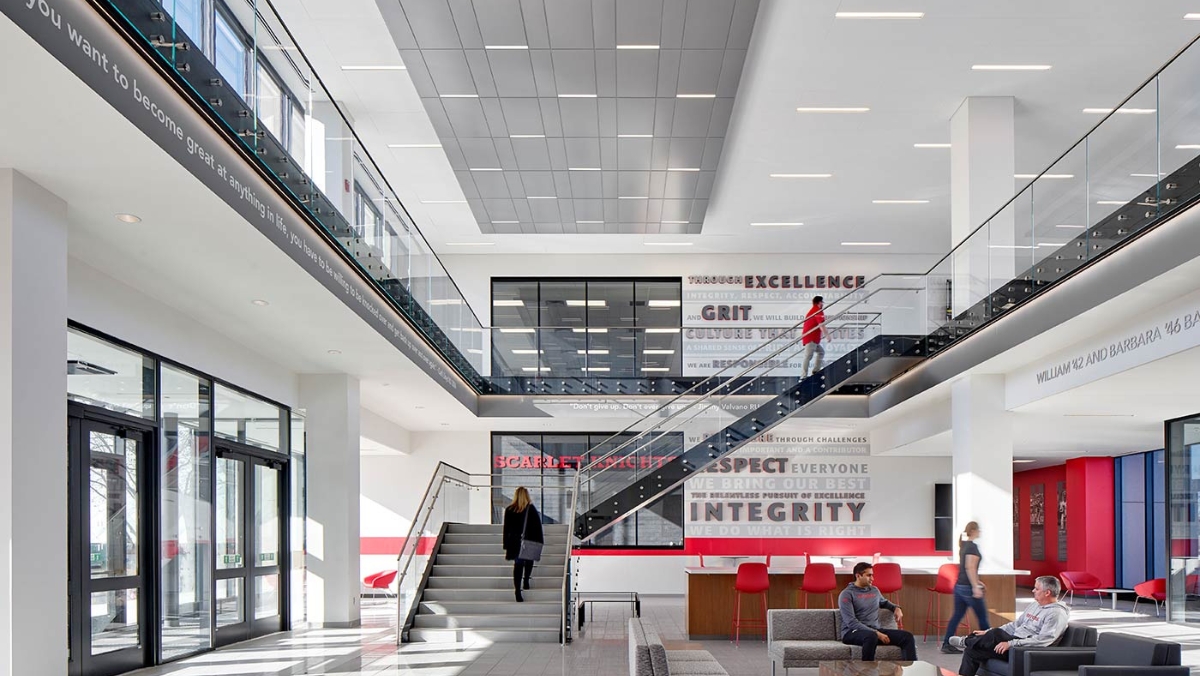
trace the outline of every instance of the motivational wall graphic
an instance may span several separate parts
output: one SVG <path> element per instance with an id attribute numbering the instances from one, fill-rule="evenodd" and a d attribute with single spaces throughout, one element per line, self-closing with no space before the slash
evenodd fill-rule
<path id="1" fill-rule="evenodd" d="M 685 484 L 685 529 L 688 537 L 872 538 L 873 461 L 867 436 L 862 433 L 851 432 L 843 434 L 768 434 L 718 462 Z"/>
<path id="2" fill-rule="evenodd" d="M 1034 561 L 1045 561 L 1045 535 L 1044 531 L 1045 521 L 1044 486 L 1039 484 L 1031 487 L 1030 492 L 1030 517 L 1031 533 L 1030 558 Z"/>
<path id="3" fill-rule="evenodd" d="M 849 274 L 770 274 L 693 275 L 684 277 L 682 286 L 684 375 L 697 376 L 712 375 L 727 367 L 746 368 L 800 336 L 800 331 L 786 331 L 804 319 L 815 296 L 823 296 L 827 306 L 845 294 L 854 292 L 866 283 L 865 275 Z M 829 334 L 822 339 L 827 365 L 880 332 L 872 314 L 846 314 L 831 324 Z M 803 351 L 796 347 L 765 364 L 775 375 L 790 376 L 802 373 Z M 743 361 L 744 356 L 767 341 L 777 338 L 772 348 L 763 350 L 756 358 Z M 831 317 L 843 308 L 834 306 L 827 315 Z"/>

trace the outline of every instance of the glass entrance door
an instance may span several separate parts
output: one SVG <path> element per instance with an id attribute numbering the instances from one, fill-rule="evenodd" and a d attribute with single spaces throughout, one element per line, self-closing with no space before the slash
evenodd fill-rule
<path id="1" fill-rule="evenodd" d="M 283 522 L 282 482 L 284 463 L 225 448 L 218 448 L 215 491 L 216 513 L 216 562 L 215 619 L 217 646 L 279 631 L 282 627 L 281 599 L 282 569 L 281 526 Z"/>
<path id="2" fill-rule="evenodd" d="M 85 676 L 107 676 L 148 665 L 150 627 L 144 574 L 147 553 L 143 545 L 147 530 L 143 529 L 145 471 L 142 462 L 149 437 L 147 431 L 72 417 L 69 421 L 69 479 L 70 489 L 69 524 L 70 673 Z"/>

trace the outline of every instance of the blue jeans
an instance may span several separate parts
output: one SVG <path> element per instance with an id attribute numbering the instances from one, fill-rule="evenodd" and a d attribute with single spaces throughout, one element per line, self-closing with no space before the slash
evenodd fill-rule
<path id="1" fill-rule="evenodd" d="M 958 626 L 969 608 L 973 610 L 979 625 L 979 629 L 985 631 L 989 629 L 988 611 L 983 598 L 974 598 L 972 586 L 968 585 L 954 585 L 954 610 L 941 643 L 946 644 L 951 636 L 955 634 Z"/>

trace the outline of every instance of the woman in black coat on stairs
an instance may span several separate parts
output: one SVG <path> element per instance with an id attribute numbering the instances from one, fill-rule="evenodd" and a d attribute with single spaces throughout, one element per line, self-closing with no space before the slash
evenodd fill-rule
<path id="1" fill-rule="evenodd" d="M 522 580 L 525 589 L 530 589 L 530 580 L 534 562 L 519 558 L 522 536 L 531 542 L 545 543 L 540 515 L 533 504 L 527 489 L 523 486 L 516 489 L 513 502 L 505 509 L 503 523 L 503 543 L 506 560 L 514 561 L 513 576 L 516 602 L 523 602 L 522 589 Z"/>

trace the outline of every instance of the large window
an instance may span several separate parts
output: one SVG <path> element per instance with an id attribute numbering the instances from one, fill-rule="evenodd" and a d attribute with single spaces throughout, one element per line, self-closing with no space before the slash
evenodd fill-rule
<path id="1" fill-rule="evenodd" d="M 1166 576 L 1165 545 L 1165 468 L 1164 451 L 1131 454 L 1115 458 L 1116 519 L 1117 531 L 1116 581 L 1118 587 L 1130 588 L 1147 580 Z"/>
<path id="2" fill-rule="evenodd" d="M 492 281 L 493 375 L 564 377 L 590 376 L 620 378 L 681 375 L 682 363 L 681 318 L 681 282 L 677 279 L 497 279 Z"/>
<path id="3" fill-rule="evenodd" d="M 576 469 L 603 455 L 624 440 L 609 433 L 575 434 L 531 434 L 497 433 L 492 436 L 492 461 L 493 523 L 501 523 L 504 508 L 511 502 L 517 487 L 526 486 L 546 523 L 570 523 L 570 493 Z M 631 515 L 597 538 L 590 546 L 626 548 L 683 548 L 683 487 L 679 486 L 662 498 Z M 593 487 L 594 491 L 616 490 L 632 480 L 632 472 L 616 467 L 604 472 L 602 484 Z M 655 444 L 656 452 L 666 455 L 676 455 L 682 451 L 683 434 L 673 433 L 678 443 Z"/>
<path id="4" fill-rule="evenodd" d="M 1164 466 L 1169 487 L 1169 522 L 1162 530 L 1169 543 L 1163 543 L 1164 557 L 1169 551 L 1168 604 L 1168 620 L 1175 622 L 1200 623 L 1200 415 L 1167 423 L 1167 446 Z"/>

